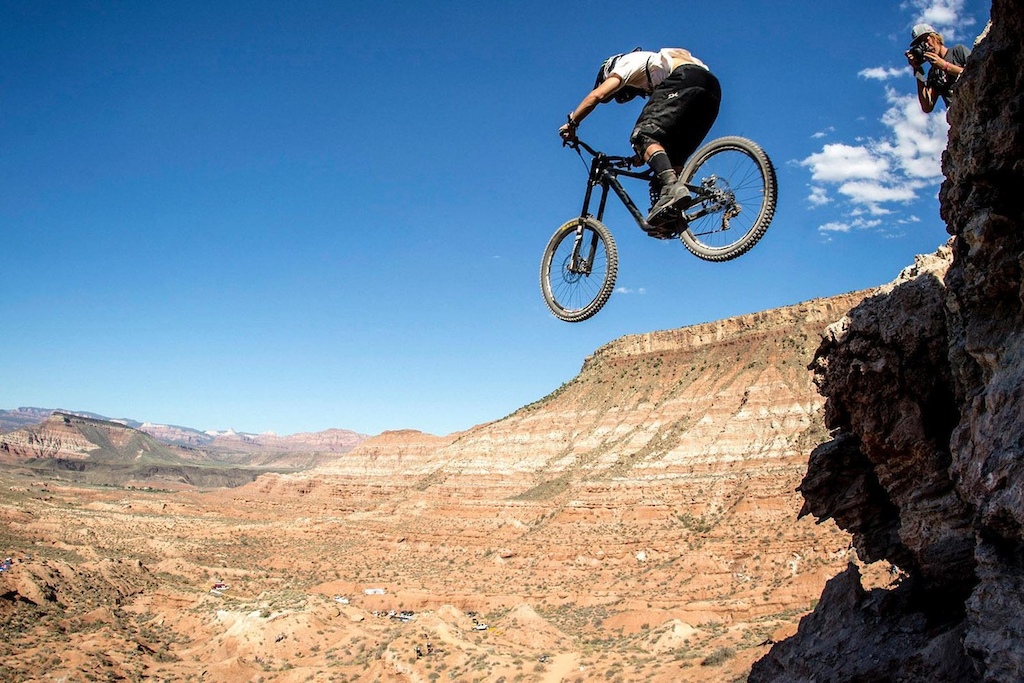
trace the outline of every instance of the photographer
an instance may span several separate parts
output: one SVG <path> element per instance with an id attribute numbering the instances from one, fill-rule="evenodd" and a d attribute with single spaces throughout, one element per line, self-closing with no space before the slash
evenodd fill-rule
<path id="1" fill-rule="evenodd" d="M 905 53 L 916 77 L 919 102 L 923 111 L 928 114 L 933 110 L 940 96 L 949 107 L 954 85 L 962 72 L 970 54 L 970 50 L 965 45 L 959 44 L 948 49 L 944 44 L 942 36 L 929 25 L 921 23 L 914 26 L 912 30 L 912 42 L 909 50 Z M 926 61 L 930 66 L 926 77 L 924 73 L 923 66 Z"/>

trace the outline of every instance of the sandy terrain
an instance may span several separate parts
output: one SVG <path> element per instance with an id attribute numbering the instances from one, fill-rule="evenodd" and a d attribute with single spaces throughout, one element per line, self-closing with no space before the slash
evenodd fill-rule
<path id="1" fill-rule="evenodd" d="M 689 487 L 665 487 L 658 492 L 619 491 L 616 506 L 607 506 L 607 491 L 574 491 L 572 500 L 521 501 L 448 498 L 437 491 L 334 490 L 332 497 L 269 495 L 252 488 L 206 492 L 101 488 L 5 478 L 0 483 L 0 555 L 14 561 L 0 576 L 0 674 L 8 681 L 109 680 L 326 681 L 740 681 L 769 642 L 793 631 L 827 579 L 846 566 L 848 538 L 833 527 L 795 519 L 799 462 L 769 477 L 704 482 L 705 498 L 722 501 L 716 508 L 693 506 Z"/>

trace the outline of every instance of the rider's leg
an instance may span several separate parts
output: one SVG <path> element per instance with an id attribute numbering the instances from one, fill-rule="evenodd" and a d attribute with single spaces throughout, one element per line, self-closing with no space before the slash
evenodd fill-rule
<path id="1" fill-rule="evenodd" d="M 656 87 L 643 109 L 631 136 L 634 148 L 651 166 L 661 180 L 662 174 L 655 165 L 665 166 L 659 161 L 661 151 L 681 165 L 693 153 L 709 131 L 718 113 L 721 93 L 717 79 L 705 69 L 693 64 L 678 68 Z M 664 210 L 673 207 L 684 208 L 689 192 L 683 183 L 676 182 L 669 184 L 662 182 L 658 198 L 648 218 L 648 224 L 662 224 L 676 212 Z M 671 174 L 665 173 L 663 178 L 671 180 Z"/>
<path id="2" fill-rule="evenodd" d="M 657 143 L 651 143 L 644 152 L 644 160 L 652 170 L 659 181 L 662 189 L 676 182 L 678 177 L 666 152 L 663 146 Z"/>
<path id="3" fill-rule="evenodd" d="M 665 210 L 669 207 L 684 202 L 685 198 L 690 197 L 690 192 L 684 183 L 680 182 L 677 174 L 663 146 L 656 142 L 650 142 L 643 151 L 643 157 L 654 173 L 659 182 L 660 187 L 658 199 L 654 202 L 647 220 L 648 224 L 655 225 L 666 221 Z"/>

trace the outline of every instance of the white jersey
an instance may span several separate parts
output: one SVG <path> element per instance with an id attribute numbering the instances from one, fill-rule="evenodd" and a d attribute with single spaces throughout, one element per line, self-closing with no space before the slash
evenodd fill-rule
<path id="1" fill-rule="evenodd" d="M 692 64 L 708 70 L 708 68 L 703 62 L 692 55 L 688 50 L 681 48 L 664 48 L 657 52 L 639 51 L 624 54 L 616 60 L 613 68 L 609 71 L 608 75 L 617 74 L 622 80 L 622 86 L 630 86 L 649 93 L 678 67 L 687 64 Z"/>

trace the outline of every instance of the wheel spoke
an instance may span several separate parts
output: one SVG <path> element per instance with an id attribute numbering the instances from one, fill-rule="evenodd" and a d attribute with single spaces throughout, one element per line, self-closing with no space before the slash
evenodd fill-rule
<path id="1" fill-rule="evenodd" d="M 711 142 L 696 154 L 684 172 L 687 183 L 702 188 L 703 199 L 688 212 L 689 229 L 680 236 L 689 251 L 706 260 L 719 261 L 735 258 L 749 249 L 763 234 L 774 213 L 776 190 L 774 172 L 766 155 L 756 144 L 742 138 L 725 138 Z"/>
<path id="2" fill-rule="evenodd" d="M 605 227 L 593 219 L 577 219 L 566 224 L 557 231 L 546 249 L 541 271 L 542 292 L 549 307 L 558 318 L 571 322 L 577 322 L 592 316 L 604 305 L 611 293 L 617 271 L 617 253 L 610 235 Z"/>

